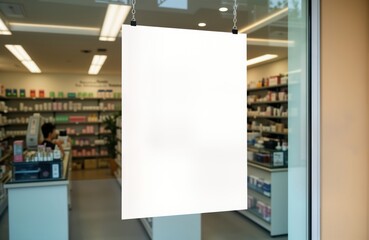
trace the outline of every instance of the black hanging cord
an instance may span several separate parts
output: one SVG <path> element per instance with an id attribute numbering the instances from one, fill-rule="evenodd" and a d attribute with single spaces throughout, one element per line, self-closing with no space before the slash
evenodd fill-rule
<path id="1" fill-rule="evenodd" d="M 132 13 L 131 26 L 137 26 L 137 22 L 135 17 L 136 11 L 136 0 L 132 0 Z"/>
<path id="2" fill-rule="evenodd" d="M 234 0 L 233 11 L 233 24 L 232 33 L 234 34 L 238 34 L 237 21 L 237 6 L 238 8 L 237 0 Z"/>

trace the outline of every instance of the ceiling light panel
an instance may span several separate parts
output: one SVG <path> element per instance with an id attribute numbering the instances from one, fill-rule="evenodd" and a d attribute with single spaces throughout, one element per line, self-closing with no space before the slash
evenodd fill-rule
<path id="1" fill-rule="evenodd" d="M 0 35 L 10 35 L 12 34 L 9 30 L 4 21 L 0 18 Z"/>
<path id="2" fill-rule="evenodd" d="M 4 46 L 20 61 L 29 61 L 33 60 L 31 58 L 21 45 L 8 45 L 10 44 Z"/>
<path id="3" fill-rule="evenodd" d="M 96 75 L 98 74 L 100 70 L 107 58 L 107 56 L 105 55 L 95 55 L 93 58 L 91 65 L 89 69 L 88 74 L 92 75 Z"/>
<path id="4" fill-rule="evenodd" d="M 10 26 L 13 32 L 14 31 L 30 32 L 49 33 L 64 34 L 77 35 L 98 36 L 100 31 L 100 29 L 99 28 L 95 28 L 79 26 L 54 25 L 44 24 L 38 24 L 22 23 L 18 22 L 16 23 L 9 23 Z"/>
<path id="5" fill-rule="evenodd" d="M 103 25 L 100 33 L 100 37 L 99 40 L 102 41 L 115 41 L 115 40 L 119 33 L 121 29 L 121 27 L 128 15 L 131 8 L 130 6 L 125 5 L 109 4 L 106 13 Z"/>
<path id="6" fill-rule="evenodd" d="M 30 60 L 32 61 L 22 61 L 22 64 L 32 73 L 41 73 L 41 71 L 34 61 Z"/>
<path id="7" fill-rule="evenodd" d="M 283 8 L 283 9 L 276 12 L 258 21 L 239 30 L 239 32 L 244 33 L 250 33 L 255 31 L 266 26 L 283 18 L 287 16 L 288 14 L 288 8 Z"/>
<path id="8" fill-rule="evenodd" d="M 41 73 L 41 71 L 39 67 L 37 65 L 31 58 L 21 45 L 8 45 L 10 44 L 4 46 L 22 63 L 31 73 Z"/>
<path id="9" fill-rule="evenodd" d="M 289 40 L 271 39 L 252 38 L 248 38 L 247 41 L 248 45 L 260 46 L 264 46 L 281 47 L 290 47 L 294 46 L 294 41 Z"/>
<path id="10" fill-rule="evenodd" d="M 265 54 L 267 55 L 263 55 L 252 59 L 247 60 L 247 66 L 249 66 L 259 63 L 267 61 L 278 57 L 278 55 L 270 54 Z"/>

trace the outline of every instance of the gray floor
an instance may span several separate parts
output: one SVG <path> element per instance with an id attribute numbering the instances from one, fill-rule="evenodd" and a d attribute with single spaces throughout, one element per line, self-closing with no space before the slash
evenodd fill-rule
<path id="1" fill-rule="evenodd" d="M 141 225 L 138 220 L 120 221 L 120 189 L 117 183 L 114 179 L 109 179 L 105 180 L 93 180 L 73 181 L 72 200 L 72 209 L 70 212 L 70 240 L 117 240 L 149 240 L 148 236 Z M 202 240 L 267 240 L 271 239 L 276 240 L 287 240 L 287 236 L 270 238 L 269 233 L 240 215 L 232 212 L 203 214 L 202 219 Z M 8 214 L 6 211 L 0 218 L 0 240 L 8 240 Z"/>

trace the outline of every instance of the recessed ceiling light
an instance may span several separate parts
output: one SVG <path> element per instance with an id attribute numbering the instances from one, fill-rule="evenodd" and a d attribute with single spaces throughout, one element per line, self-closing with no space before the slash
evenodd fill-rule
<path id="1" fill-rule="evenodd" d="M 86 54 L 91 53 L 91 50 L 87 49 L 83 49 L 85 50 L 81 50 L 81 52 Z"/>
<path id="2" fill-rule="evenodd" d="M 41 71 L 34 61 L 31 58 L 21 45 L 12 45 L 8 44 L 4 46 L 20 61 L 21 61 L 24 66 L 32 73 L 41 73 Z"/>
<path id="3" fill-rule="evenodd" d="M 201 27 L 205 27 L 206 25 L 206 23 L 198 23 L 198 26 Z"/>
<path id="4" fill-rule="evenodd" d="M 115 41 L 115 40 L 119 33 L 121 29 L 121 27 L 128 15 L 131 8 L 130 6 L 126 5 L 109 4 L 106 13 L 103 25 L 100 33 L 100 37 L 99 40 L 102 41 Z"/>
<path id="5" fill-rule="evenodd" d="M 253 65 L 259 63 L 273 59 L 278 57 L 278 55 L 270 54 L 266 54 L 252 59 L 247 60 L 247 66 Z"/>
<path id="6" fill-rule="evenodd" d="M 94 55 L 92 62 L 89 69 L 88 74 L 93 75 L 97 75 L 99 72 L 107 57 L 106 55 Z"/>
<path id="7" fill-rule="evenodd" d="M 226 7 L 223 7 L 219 8 L 219 11 L 222 12 L 227 12 L 228 10 L 228 8 Z"/>

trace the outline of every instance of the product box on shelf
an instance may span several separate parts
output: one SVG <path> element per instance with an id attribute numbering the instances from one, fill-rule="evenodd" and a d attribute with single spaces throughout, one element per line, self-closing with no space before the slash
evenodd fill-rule
<path id="1" fill-rule="evenodd" d="M 26 97 L 26 90 L 24 89 L 20 89 L 19 94 L 20 97 L 22 98 Z"/>
<path id="2" fill-rule="evenodd" d="M 12 97 L 12 90 L 10 89 L 6 89 L 5 91 L 6 97 Z"/>
<path id="3" fill-rule="evenodd" d="M 23 147 L 24 141 L 22 140 L 17 140 L 19 141 L 14 141 L 13 146 L 13 162 L 23 162 Z"/>
<path id="4" fill-rule="evenodd" d="M 45 96 L 45 91 L 43 90 L 39 90 L 39 98 L 44 98 Z"/>
<path id="5" fill-rule="evenodd" d="M 86 116 L 70 116 L 69 119 L 70 122 L 86 122 Z"/>
<path id="6" fill-rule="evenodd" d="M 271 76 L 269 79 L 269 86 L 275 86 L 280 84 L 280 77 L 278 76 Z"/>
<path id="7" fill-rule="evenodd" d="M 76 93 L 74 92 L 68 92 L 67 94 L 67 98 L 76 98 Z"/>
<path id="8" fill-rule="evenodd" d="M 35 98 L 36 96 L 36 90 L 32 90 L 34 89 L 30 90 L 30 96 L 31 98 Z"/>

